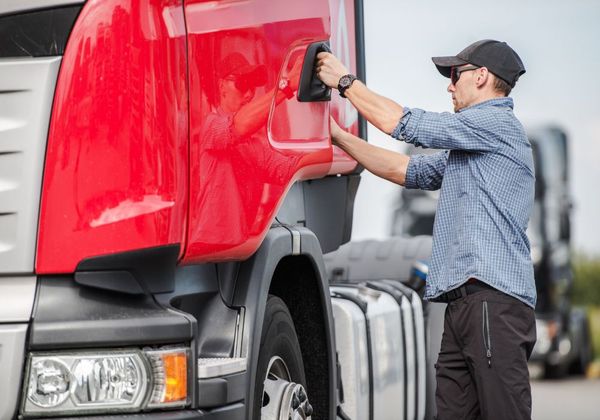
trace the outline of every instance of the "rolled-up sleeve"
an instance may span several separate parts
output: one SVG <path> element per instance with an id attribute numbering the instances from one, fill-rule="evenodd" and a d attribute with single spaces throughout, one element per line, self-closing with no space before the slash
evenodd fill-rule
<path id="1" fill-rule="evenodd" d="M 410 157 L 405 179 L 405 188 L 410 189 L 437 190 L 441 187 L 446 166 L 449 153 L 448 151 L 443 151 L 431 155 L 417 154 Z"/>
<path id="2" fill-rule="evenodd" d="M 398 124 L 391 134 L 394 138 L 425 148 L 487 152 L 495 151 L 500 145 L 497 134 L 497 122 L 487 114 L 474 110 L 462 113 L 438 113 L 425 111 L 421 109 L 405 107 L 403 116 Z"/>

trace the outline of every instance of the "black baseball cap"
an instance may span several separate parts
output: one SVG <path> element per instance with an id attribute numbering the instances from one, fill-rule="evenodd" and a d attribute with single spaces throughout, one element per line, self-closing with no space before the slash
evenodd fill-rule
<path id="1" fill-rule="evenodd" d="M 267 81 L 267 71 L 265 65 L 252 65 L 240 52 L 235 52 L 226 56 L 220 63 L 217 69 L 219 77 L 223 79 L 231 77 L 237 80 L 247 80 L 250 86 L 253 87 L 263 86 Z"/>
<path id="2" fill-rule="evenodd" d="M 468 64 L 485 67 L 495 75 L 506 82 L 513 88 L 520 76 L 526 72 L 522 61 L 515 51 L 505 42 L 487 39 L 475 42 L 467 47 L 455 56 L 436 57 L 432 57 L 432 60 L 441 74 L 446 77 L 450 78 L 452 67 Z"/>

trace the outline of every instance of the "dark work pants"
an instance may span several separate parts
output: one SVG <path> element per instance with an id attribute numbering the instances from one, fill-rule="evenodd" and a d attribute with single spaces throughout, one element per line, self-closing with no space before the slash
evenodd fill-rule
<path id="1" fill-rule="evenodd" d="M 437 383 L 436 398 L 438 420 L 518 420 L 531 419 L 531 392 L 527 362 L 536 339 L 535 316 L 532 308 L 512 297 L 496 290 L 490 289 L 465 296 L 449 303 L 446 309 L 442 341 L 436 368 Z"/>

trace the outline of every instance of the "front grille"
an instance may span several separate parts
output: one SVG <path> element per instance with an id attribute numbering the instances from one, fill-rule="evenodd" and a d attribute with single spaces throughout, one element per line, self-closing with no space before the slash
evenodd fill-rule
<path id="1" fill-rule="evenodd" d="M 32 273 L 34 269 L 35 250 L 41 185 L 48 127 L 55 85 L 61 58 L 57 57 L 41 58 L 0 59 L 0 273 Z"/>

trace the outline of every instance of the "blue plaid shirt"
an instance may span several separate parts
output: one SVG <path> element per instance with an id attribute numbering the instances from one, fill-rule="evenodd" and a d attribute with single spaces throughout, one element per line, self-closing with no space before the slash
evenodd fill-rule
<path id="1" fill-rule="evenodd" d="M 475 278 L 534 307 L 536 302 L 536 291 L 529 244 L 526 231 L 533 203 L 535 178 L 531 145 L 521 124 L 514 115 L 512 98 L 495 98 L 461 110 L 455 114 L 426 112 L 420 109 L 404 108 L 404 115 L 392 134 L 393 137 L 422 147 L 448 150 L 430 155 L 413 155 L 408 165 L 405 184 L 406 188 L 433 190 L 441 189 L 434 225 L 432 258 L 426 288 L 425 298 L 430 299 L 459 286 L 471 278 Z"/>

